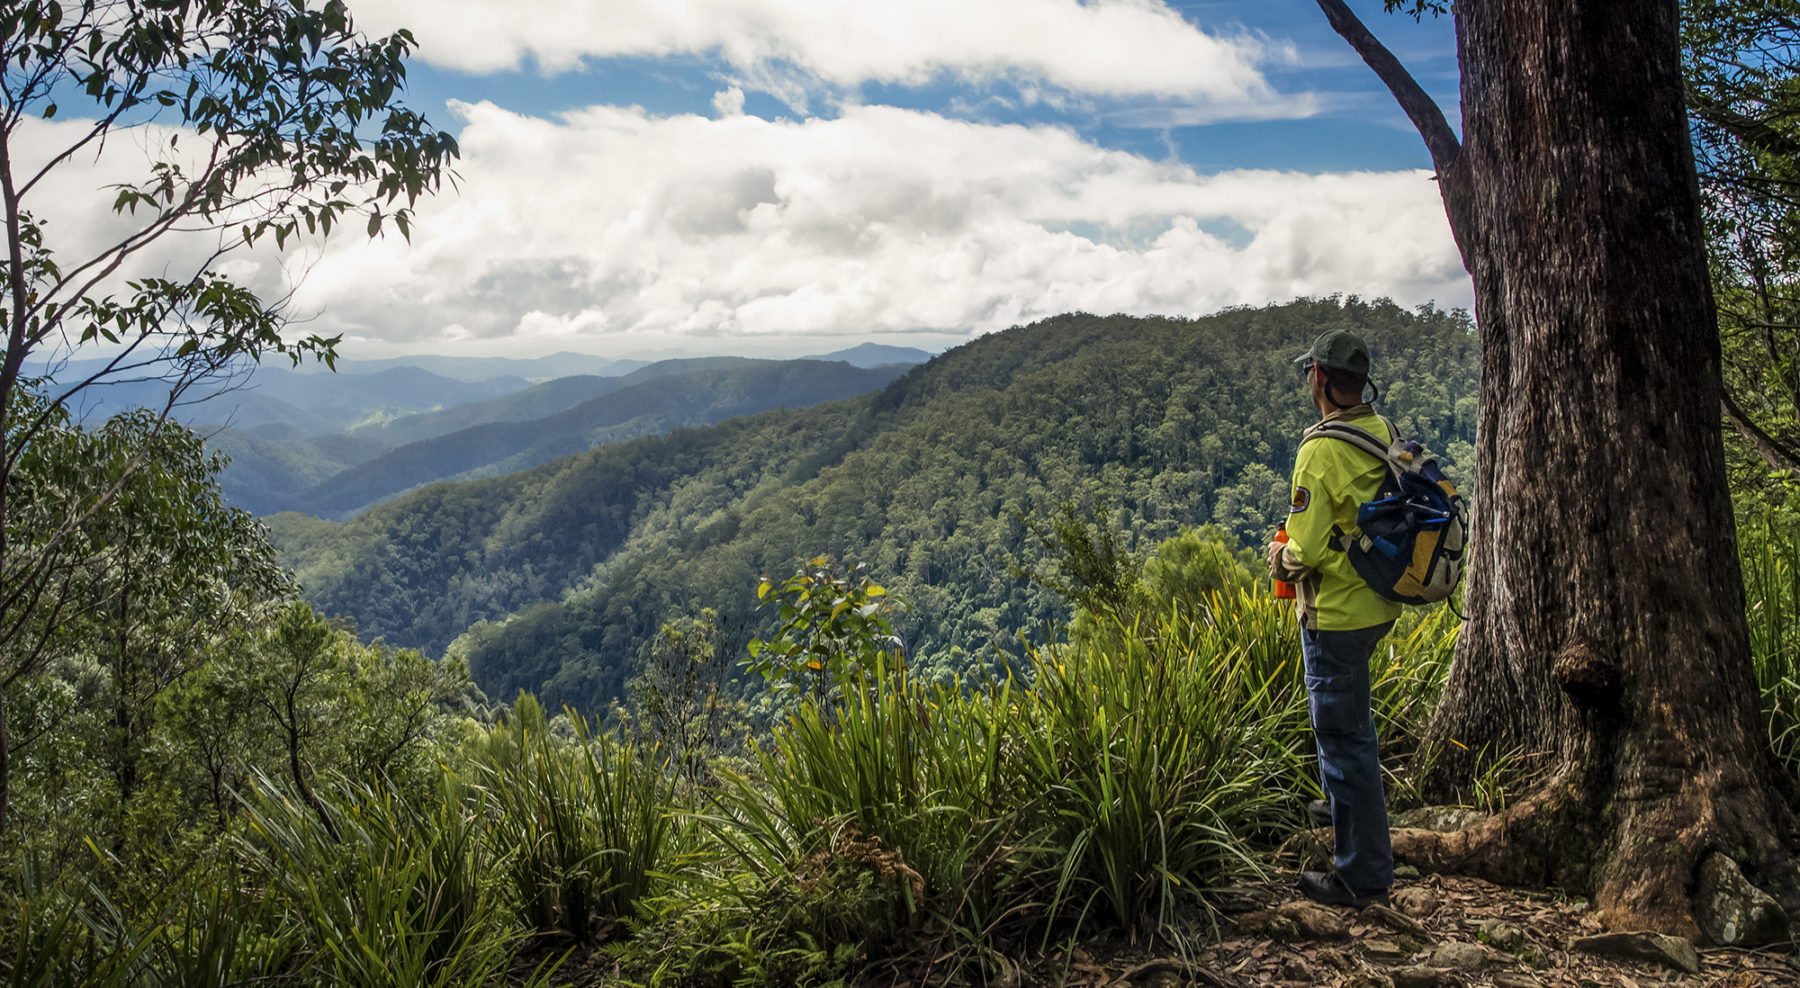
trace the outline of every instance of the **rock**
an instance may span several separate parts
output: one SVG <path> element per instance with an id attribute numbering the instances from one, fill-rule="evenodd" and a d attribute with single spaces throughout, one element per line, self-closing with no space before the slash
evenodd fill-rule
<path id="1" fill-rule="evenodd" d="M 1513 924 L 1497 919 L 1487 921 L 1481 925 L 1479 932 L 1486 942 L 1500 949 L 1510 952 L 1515 951 L 1524 944 L 1524 935 L 1522 930 Z"/>
<path id="2" fill-rule="evenodd" d="M 1359 920 L 1364 923 L 1379 924 L 1397 932 L 1408 934 L 1423 939 L 1430 940 L 1430 934 L 1422 924 L 1388 906 L 1377 903 L 1364 908 L 1359 914 Z"/>
<path id="3" fill-rule="evenodd" d="M 1612 933 L 1579 938 L 1570 944 L 1571 950 L 1624 959 L 1652 962 L 1679 969 L 1689 974 L 1699 973 L 1699 958 L 1692 942 L 1684 938 L 1646 932 L 1635 933 Z"/>
<path id="4" fill-rule="evenodd" d="M 1313 979 L 1312 971 L 1305 961 L 1298 957 L 1288 957 L 1282 963 L 1282 979 L 1288 981 L 1311 983 Z"/>
<path id="5" fill-rule="evenodd" d="M 1395 963 L 1406 958 L 1407 952 L 1394 942 L 1382 940 L 1370 940 L 1362 942 L 1361 947 L 1366 957 L 1371 960 L 1383 963 Z"/>
<path id="6" fill-rule="evenodd" d="M 1420 919 L 1428 917 L 1437 911 L 1442 900 L 1437 892 L 1425 887 L 1412 886 L 1395 891 L 1390 897 L 1391 903 L 1407 916 Z"/>
<path id="7" fill-rule="evenodd" d="M 1479 811 L 1463 807 L 1438 806 L 1434 807 L 1422 807 L 1396 814 L 1389 825 L 1393 828 L 1411 828 L 1442 832 L 1451 832 L 1465 829 L 1473 823 L 1483 818 L 1484 814 Z"/>
<path id="8" fill-rule="evenodd" d="M 1251 935 L 1265 935 L 1278 940 L 1343 940 L 1349 937 L 1348 927 L 1344 919 L 1334 910 L 1308 901 L 1285 903 L 1272 909 L 1242 915 L 1234 918 L 1234 922 L 1241 931 Z"/>
<path id="9" fill-rule="evenodd" d="M 1792 936 L 1788 917 L 1780 905 L 1770 896 L 1750 883 L 1743 875 L 1737 863 L 1728 856 L 1714 852 L 1702 862 L 1695 894 L 1695 919 L 1711 941 L 1721 946 L 1755 947 L 1788 941 Z"/>
<path id="10" fill-rule="evenodd" d="M 1492 981 L 1493 988 L 1542 988 L 1542 981 L 1529 975 L 1514 973 L 1501 973 L 1493 976 Z"/>
<path id="11" fill-rule="evenodd" d="M 1441 973 L 1433 968 L 1421 965 L 1411 965 L 1392 969 L 1389 973 L 1394 988 L 1438 988 L 1443 979 Z"/>
<path id="12" fill-rule="evenodd" d="M 1478 945 L 1465 942 L 1455 941 L 1442 944 L 1433 953 L 1428 963 L 1432 967 L 1453 969 L 1472 972 L 1480 970 L 1488 965 L 1490 957 L 1487 951 Z"/>
<path id="13" fill-rule="evenodd" d="M 1420 873 L 1419 869 L 1411 865 L 1403 864 L 1395 865 L 1394 872 L 1394 878 L 1398 880 L 1416 880 L 1420 877 Z"/>

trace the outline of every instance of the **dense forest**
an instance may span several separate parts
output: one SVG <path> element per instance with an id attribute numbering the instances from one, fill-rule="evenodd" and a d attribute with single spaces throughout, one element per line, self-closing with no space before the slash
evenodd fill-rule
<path id="1" fill-rule="evenodd" d="M 945 675 L 1017 649 L 1018 632 L 1046 631 L 1067 620 L 1067 603 L 1022 572 L 1044 570 L 1055 550 L 1035 534 L 1061 503 L 1097 507 L 1137 545 L 1148 546 L 1189 527 L 1216 523 L 1244 546 L 1258 542 L 1281 516 L 1298 436 L 1315 416 L 1295 382 L 1290 359 L 1326 328 L 1349 326 L 1371 341 L 1382 410 L 1404 431 L 1442 452 L 1453 474 L 1470 459 L 1476 353 L 1466 315 L 1349 298 L 1302 301 L 1191 320 L 1073 314 L 991 335 L 950 351 L 873 394 L 800 411 L 778 411 L 609 446 L 510 476 L 427 488 L 339 525 L 287 514 L 269 519 L 278 542 L 312 602 L 325 613 L 349 617 L 363 636 L 463 658 L 482 689 L 500 699 L 528 689 L 550 703 L 599 710 L 616 698 L 663 622 L 710 607 L 739 620 L 751 616 L 755 583 L 818 553 L 865 565 L 905 606 L 896 626 L 920 667 Z"/>

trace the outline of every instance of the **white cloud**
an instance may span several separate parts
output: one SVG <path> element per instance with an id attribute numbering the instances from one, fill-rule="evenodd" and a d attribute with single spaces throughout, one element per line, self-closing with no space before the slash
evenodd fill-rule
<path id="1" fill-rule="evenodd" d="M 815 83 L 841 89 L 867 82 L 918 85 L 947 74 L 964 82 L 1035 82 L 1082 93 L 1248 102 L 1270 95 L 1257 64 L 1290 57 L 1290 47 L 1249 36 L 1228 38 L 1207 34 L 1160 0 L 898 0 L 880 3 L 857 0 L 538 0 L 526 4 L 491 0 L 358 0 L 354 7 L 363 29 L 378 33 L 409 26 L 420 42 L 418 57 L 440 66 L 478 74 L 515 68 L 529 55 L 544 72 L 570 71 L 589 58 L 706 55 L 723 58 L 743 85 L 767 91 L 800 106 Z"/>
<path id="2" fill-rule="evenodd" d="M 129 296 L 128 281 L 149 276 L 184 281 L 206 270 L 223 274 L 272 303 L 281 298 L 317 252 L 317 244 L 305 244 L 282 255 L 267 237 L 253 249 L 242 246 L 237 224 L 249 211 L 218 217 L 215 230 L 196 217 L 118 259 L 116 247 L 135 240 L 157 219 L 153 207 L 114 211 L 119 186 L 147 184 L 153 176 L 152 162 L 168 162 L 194 174 L 212 145 L 190 130 L 154 123 L 112 129 L 104 141 L 86 141 L 94 121 L 73 116 L 47 121 L 28 116 L 20 120 L 7 144 L 23 210 L 42 223 L 42 238 L 66 282 L 50 299 L 65 304 L 78 289 L 91 297 Z M 57 342 L 39 357 L 53 357 Z M 82 326 L 73 322 L 66 329 L 77 333 Z"/>
<path id="3" fill-rule="evenodd" d="M 711 103 L 717 116 L 726 117 L 741 115 L 744 109 L 745 96 L 742 89 L 735 86 L 715 93 Z"/>
<path id="4" fill-rule="evenodd" d="M 931 330 L 966 336 L 1065 311 L 1201 314 L 1226 306 L 1342 292 L 1466 306 L 1470 292 L 1428 172 L 1310 175 L 1249 170 L 1202 177 L 1185 166 L 1094 146 L 1066 128 L 979 124 L 890 107 L 853 107 L 831 120 L 773 121 L 746 115 L 654 117 L 634 108 L 594 107 L 551 122 L 480 104 L 455 107 L 464 117 L 460 190 L 421 206 L 411 246 L 400 239 L 335 238 L 303 286 L 300 304 L 322 312 L 314 331 L 344 331 L 359 339 L 422 343 L 452 336 L 471 341 L 510 339 L 524 349 L 582 338 L 745 351 L 795 336 L 866 335 Z"/>

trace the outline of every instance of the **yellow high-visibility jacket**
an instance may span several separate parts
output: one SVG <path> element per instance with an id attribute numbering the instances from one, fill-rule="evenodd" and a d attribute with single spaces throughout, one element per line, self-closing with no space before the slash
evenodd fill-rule
<path id="1" fill-rule="evenodd" d="M 1272 576 L 1296 584 L 1297 608 L 1302 625 L 1315 630 L 1343 631 L 1364 629 L 1397 619 L 1402 605 L 1377 595 L 1354 570 L 1346 553 L 1328 545 L 1334 526 L 1345 532 L 1355 532 L 1358 506 L 1375 497 L 1387 471 L 1386 464 L 1347 442 L 1319 439 L 1301 445 L 1293 474 L 1292 501 L 1286 525 L 1289 540 L 1272 565 Z M 1386 423 L 1367 403 L 1329 413 L 1322 421 L 1342 421 L 1390 442 L 1393 438 Z"/>

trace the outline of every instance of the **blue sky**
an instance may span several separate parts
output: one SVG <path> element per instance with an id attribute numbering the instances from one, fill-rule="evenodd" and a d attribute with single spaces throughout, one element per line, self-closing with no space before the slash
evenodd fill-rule
<path id="1" fill-rule="evenodd" d="M 869 82 L 854 89 L 859 101 L 978 119 L 1069 126 L 1102 146 L 1159 158 L 1174 155 L 1203 173 L 1240 168 L 1294 169 L 1311 172 L 1430 168 L 1429 155 L 1389 94 L 1329 26 L 1312 0 L 1192 2 L 1163 4 L 1200 29 L 1228 35 L 1247 33 L 1293 47 L 1293 55 L 1264 65 L 1265 78 L 1281 93 L 1316 96 L 1319 110 L 1301 119 L 1251 119 L 1182 127 L 1179 112 L 1150 98 L 1113 100 L 1066 110 L 1044 103 L 1023 106 L 1009 87 L 972 87 L 962 80 L 941 77 L 924 86 Z M 447 100 L 489 100 L 513 110 L 543 116 L 600 103 L 641 106 L 655 115 L 712 114 L 712 97 L 728 73 L 718 58 L 696 53 L 660 58 L 637 56 L 586 59 L 577 69 L 544 70 L 534 56 L 525 53 L 514 68 L 476 73 L 433 64 L 429 44 L 410 68 L 410 101 L 442 121 L 457 122 L 445 108 Z M 1381 12 L 1378 4 L 1361 3 L 1359 12 L 1457 123 L 1457 82 L 1453 27 L 1447 18 L 1417 20 Z M 745 111 L 766 118 L 799 117 L 802 112 L 767 93 L 746 94 Z M 813 105 L 804 115 L 830 115 L 832 107 Z"/>
<path id="2" fill-rule="evenodd" d="M 786 355 L 830 350 L 869 340 L 938 350 L 977 335 L 1071 310 L 1186 315 L 1337 293 L 1466 308 L 1471 299 L 1420 140 L 1388 95 L 1308 0 L 1220 3 L 1117 0 L 350 0 L 360 27 L 373 34 L 408 26 L 417 36 L 407 101 L 461 141 L 455 188 L 417 207 L 412 241 L 340 234 L 277 257 L 264 250 L 228 259 L 225 272 L 268 293 L 290 292 L 306 332 L 343 333 L 346 357 L 426 352 L 531 356 L 566 349 L 620 356 L 682 352 Z M 1454 40 L 1451 23 L 1386 15 L 1373 0 L 1352 3 L 1457 122 Z M 120 141 L 85 181 L 116 181 L 133 144 Z M 100 236 L 104 223 L 72 212 L 59 229 Z M 67 120 L 34 124 L 50 146 Z"/>

